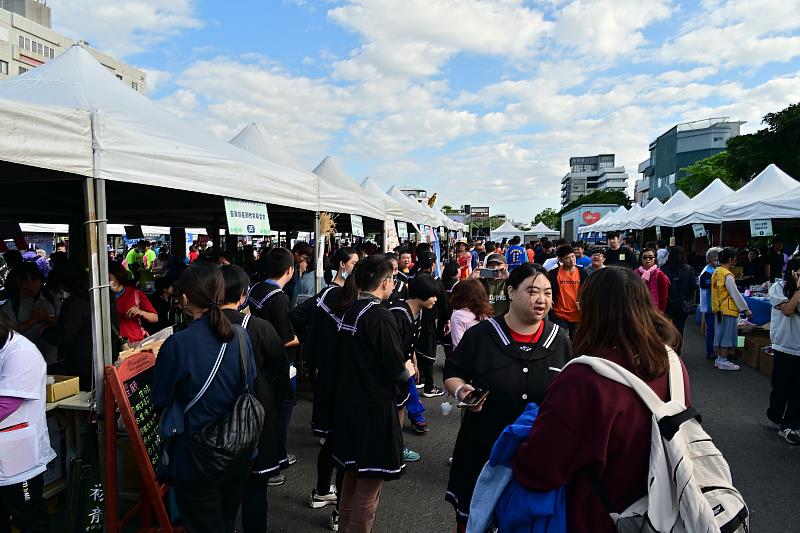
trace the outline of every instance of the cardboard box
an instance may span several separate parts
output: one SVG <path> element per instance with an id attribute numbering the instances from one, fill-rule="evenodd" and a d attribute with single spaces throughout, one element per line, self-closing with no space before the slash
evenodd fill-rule
<path id="1" fill-rule="evenodd" d="M 74 376 L 54 375 L 47 378 L 55 378 L 55 382 L 51 384 L 49 379 L 46 388 L 46 402 L 51 403 L 78 394 L 79 390 L 79 378 Z"/>
<path id="2" fill-rule="evenodd" d="M 760 351 L 759 366 L 759 372 L 766 377 L 771 378 L 773 369 L 774 361 L 772 354 L 768 354 Z"/>
<path id="3" fill-rule="evenodd" d="M 760 359 L 761 349 L 771 344 L 769 337 L 755 336 L 748 336 L 745 341 L 745 346 L 743 352 L 743 357 L 742 361 L 749 366 L 753 368 L 758 368 Z"/>

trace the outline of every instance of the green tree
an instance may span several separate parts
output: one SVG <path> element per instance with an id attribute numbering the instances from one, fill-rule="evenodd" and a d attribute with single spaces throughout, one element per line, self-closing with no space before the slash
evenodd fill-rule
<path id="1" fill-rule="evenodd" d="M 796 179 L 800 178 L 800 103 L 791 105 L 783 110 L 765 115 L 762 122 L 768 127 L 752 134 L 736 136 L 727 142 L 727 151 L 729 155 L 725 164 L 735 177 L 745 182 L 760 172 L 770 163 L 774 163 L 784 171 Z"/>
<path id="2" fill-rule="evenodd" d="M 547 226 L 552 229 L 560 229 L 560 215 L 555 209 L 551 208 L 547 208 L 542 211 L 536 215 L 533 221 L 533 226 L 541 222 Z"/>
<path id="3" fill-rule="evenodd" d="M 735 190 L 741 187 L 741 182 L 730 170 L 728 160 L 730 156 L 726 150 L 712 156 L 697 161 L 681 170 L 686 172 L 687 176 L 677 181 L 677 187 L 690 197 L 694 196 L 700 192 L 716 179 L 719 178 L 730 187 Z"/>

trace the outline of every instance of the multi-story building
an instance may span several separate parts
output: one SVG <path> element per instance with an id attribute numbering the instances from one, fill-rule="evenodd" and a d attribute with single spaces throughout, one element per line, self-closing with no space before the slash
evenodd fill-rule
<path id="1" fill-rule="evenodd" d="M 634 191 L 634 203 L 638 204 L 643 207 L 649 202 L 649 191 L 650 183 L 649 178 L 643 177 L 643 178 L 635 182 Z M 641 163 L 640 166 L 641 169 Z"/>
<path id="2" fill-rule="evenodd" d="M 405 195 L 414 200 L 418 202 L 428 202 L 428 194 L 426 190 L 422 189 L 405 188 L 401 188 L 400 191 Z"/>
<path id="3" fill-rule="evenodd" d="M 570 171 L 561 179 L 561 203 L 562 207 L 582 196 L 589 194 L 597 190 L 620 191 L 624 193 L 627 189 L 627 183 L 628 177 L 624 167 L 615 167 L 615 154 L 602 154 L 597 156 L 579 157 L 570 157 Z"/>
<path id="4" fill-rule="evenodd" d="M 73 45 L 75 41 L 56 32 L 51 29 L 51 11 L 45 0 L 0 0 L 0 80 L 6 79 L 22 74 L 52 59 L 62 51 Z M 144 72 L 94 49 L 87 43 L 80 41 L 81 45 L 125 84 L 141 94 L 146 94 L 146 77 Z"/>
<path id="5" fill-rule="evenodd" d="M 675 125 L 649 144 L 650 157 L 638 165 L 643 180 L 649 181 L 647 200 L 658 197 L 662 202 L 672 196 L 677 190 L 677 181 L 686 176 L 684 168 L 697 161 L 716 154 L 725 150 L 727 141 L 731 138 L 739 135 L 743 121 L 730 121 L 727 117 L 707 119 Z"/>

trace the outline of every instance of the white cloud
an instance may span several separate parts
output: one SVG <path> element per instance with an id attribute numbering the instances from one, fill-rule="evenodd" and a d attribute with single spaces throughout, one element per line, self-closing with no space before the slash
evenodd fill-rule
<path id="1" fill-rule="evenodd" d="M 118 58 L 144 51 L 186 30 L 201 28 L 203 23 L 195 16 L 194 0 L 172 0 L 168 2 L 157 0 L 50 0 L 49 5 L 53 11 L 54 29 L 76 40 L 83 39 L 88 41 L 95 47 Z"/>
<path id="2" fill-rule="evenodd" d="M 669 17 L 671 10 L 666 0 L 575 0 L 566 6 L 558 13 L 553 35 L 560 44 L 589 56 L 599 56 L 610 59 L 633 51 L 646 43 L 642 30 L 653 22 Z"/>
<path id="3" fill-rule="evenodd" d="M 329 11 L 327 16 L 346 28 L 362 35 L 366 44 L 353 52 L 352 56 L 336 65 L 338 75 L 347 79 L 361 78 L 377 70 L 386 75 L 415 76 L 429 76 L 436 73 L 446 60 L 461 52 L 516 58 L 524 58 L 531 54 L 542 36 L 550 26 L 541 13 L 525 6 L 523 0 L 350 0 L 345 4 Z"/>
<path id="4" fill-rule="evenodd" d="M 173 78 L 173 74 L 167 71 L 156 69 L 144 68 L 140 68 L 146 75 L 146 85 L 148 93 L 151 94 L 156 93 L 162 85 L 169 82 Z"/>

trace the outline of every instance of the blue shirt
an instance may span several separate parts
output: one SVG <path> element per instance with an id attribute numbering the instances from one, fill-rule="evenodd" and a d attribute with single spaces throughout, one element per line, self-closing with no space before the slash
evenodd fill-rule
<path id="1" fill-rule="evenodd" d="M 576 258 L 576 265 L 583 268 L 586 268 L 591 266 L 591 258 L 585 255 L 578 258 Z"/>
<path id="2" fill-rule="evenodd" d="M 175 333 L 164 342 L 155 365 L 151 397 L 153 407 L 165 409 L 160 422 L 162 439 L 174 438 L 170 466 L 170 476 L 177 479 L 195 479 L 204 477 L 195 465 L 189 454 L 187 434 L 184 430 L 184 409 L 201 389 L 211 372 L 223 344 L 213 335 L 208 316 L 192 321 L 185 330 Z M 235 402 L 243 391 L 238 336 L 234 337 L 227 345 L 218 371 L 205 393 L 187 413 L 187 419 L 192 431 L 197 431 L 210 422 L 221 418 L 229 414 Z M 251 392 L 256 369 L 249 338 L 246 336 L 248 344 L 248 378 Z"/>
<path id="3" fill-rule="evenodd" d="M 517 245 L 512 245 L 506 252 L 506 259 L 508 266 L 509 271 L 513 271 L 514 268 L 528 262 L 527 253 L 525 249 L 521 246 Z"/>
<path id="4" fill-rule="evenodd" d="M 711 279 L 715 269 L 714 267 L 707 265 L 700 275 L 698 284 L 700 289 L 700 311 L 704 313 L 708 313 L 712 312 L 711 295 Z"/>

